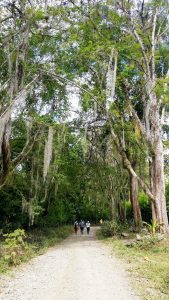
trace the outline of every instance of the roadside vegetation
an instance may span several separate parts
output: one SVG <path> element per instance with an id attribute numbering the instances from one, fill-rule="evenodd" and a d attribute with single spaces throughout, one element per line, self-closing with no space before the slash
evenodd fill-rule
<path id="1" fill-rule="evenodd" d="M 16 229 L 15 231 L 8 234 L 4 234 L 1 238 L 0 247 L 0 274 L 5 273 L 15 266 L 15 267 L 20 264 L 28 261 L 35 256 L 40 255 L 46 252 L 48 248 L 56 245 L 72 233 L 72 226 L 63 226 L 61 227 L 51 227 L 47 228 L 36 229 L 26 232 L 22 229 Z"/>
<path id="2" fill-rule="evenodd" d="M 141 299 L 148 300 L 157 300 L 162 299 L 166 300 L 169 299 L 169 276 L 168 272 L 169 268 L 169 240 L 168 236 L 162 235 L 157 232 L 153 233 L 151 223 L 149 226 L 142 229 L 142 233 L 131 232 L 131 228 L 127 226 L 120 227 L 114 223 L 106 222 L 98 232 L 97 234 L 99 239 L 101 239 L 112 249 L 112 253 L 115 253 L 119 258 L 123 260 L 126 268 L 131 275 L 132 283 Z"/>

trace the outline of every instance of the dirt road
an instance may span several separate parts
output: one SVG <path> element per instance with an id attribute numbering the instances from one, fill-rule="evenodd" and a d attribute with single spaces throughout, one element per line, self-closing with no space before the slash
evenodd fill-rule
<path id="1" fill-rule="evenodd" d="M 139 298 L 135 296 L 129 284 L 129 281 L 126 273 L 123 268 L 122 263 L 115 258 L 111 256 L 107 247 L 95 239 L 95 230 L 92 228 L 91 233 L 88 237 L 85 232 L 82 237 L 80 234 L 72 236 L 58 246 L 51 249 L 45 254 L 34 259 L 28 264 L 15 271 L 11 279 L 4 280 L 3 288 L 1 288 L 0 299 L 5 300 L 87 300 L 138 300 Z"/>

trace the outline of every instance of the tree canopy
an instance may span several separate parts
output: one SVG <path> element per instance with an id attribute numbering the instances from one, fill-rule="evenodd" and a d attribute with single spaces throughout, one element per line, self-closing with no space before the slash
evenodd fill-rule
<path id="1" fill-rule="evenodd" d="M 56 225 L 72 222 L 76 219 L 89 219 L 96 223 L 101 219 L 122 222 L 132 221 L 136 227 L 140 227 L 143 221 L 155 220 L 161 232 L 169 233 L 167 212 L 168 194 L 165 190 L 166 185 L 168 190 L 167 152 L 168 146 L 168 100 L 169 72 L 168 35 L 169 31 L 168 16 L 168 2 L 162 0 L 136 1 L 116 0 L 98 1 L 16 0 L 0 1 L 0 173 L 0 208 L 1 214 L 0 227 L 8 230 L 22 226 L 33 226 Z M 79 104 L 74 109 L 72 104 L 78 100 Z"/>

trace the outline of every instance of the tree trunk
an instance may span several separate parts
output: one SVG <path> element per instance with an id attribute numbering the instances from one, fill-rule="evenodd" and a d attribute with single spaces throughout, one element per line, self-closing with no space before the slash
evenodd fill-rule
<path id="1" fill-rule="evenodd" d="M 154 156 L 152 157 L 151 168 L 151 186 L 152 192 L 155 198 L 156 204 L 152 203 L 152 217 L 153 221 L 157 221 L 160 227 L 160 232 L 165 233 L 169 232 L 168 223 L 167 211 L 166 207 L 165 188 L 164 169 L 163 162 L 164 164 L 163 153 L 163 148 L 162 141 L 158 141 L 158 143 L 154 149 Z"/>
<path id="2" fill-rule="evenodd" d="M 152 157 L 151 164 L 151 172 L 150 170 L 151 178 L 150 177 L 152 193 L 154 196 L 155 202 L 152 206 L 152 217 L 154 221 L 156 220 L 160 228 L 160 232 L 165 233 L 169 233 L 168 219 L 167 214 L 166 202 L 165 193 L 165 189 L 164 166 L 164 161 L 162 135 L 162 127 L 160 115 L 160 108 L 157 99 L 156 95 L 152 92 L 150 95 L 151 103 L 151 112 L 150 116 L 151 132 L 150 130 L 151 136 L 151 145 L 152 151 L 151 159 Z M 153 84 L 151 88 L 155 87 Z"/>
<path id="3" fill-rule="evenodd" d="M 9 169 L 9 164 L 11 155 L 10 148 L 9 139 L 11 131 L 11 122 L 9 119 L 8 121 L 5 127 L 4 126 L 4 131 L 1 144 L 1 151 L 0 151 L 2 154 L 2 174 L 0 174 L 0 185 L 4 183 L 7 177 Z"/>
<path id="4" fill-rule="evenodd" d="M 111 197 L 111 206 L 112 220 L 115 220 L 116 218 L 116 213 L 115 200 L 113 195 L 111 195 L 110 199 Z"/>
<path id="5" fill-rule="evenodd" d="M 138 200 L 138 181 L 136 177 L 131 174 L 129 174 L 130 176 L 130 199 L 132 207 L 134 219 L 134 221 L 136 228 L 140 228 L 142 224 L 142 219 L 140 207 Z"/>

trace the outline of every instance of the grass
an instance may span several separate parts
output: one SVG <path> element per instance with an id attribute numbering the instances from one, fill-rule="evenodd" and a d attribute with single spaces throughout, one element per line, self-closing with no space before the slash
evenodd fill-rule
<path id="1" fill-rule="evenodd" d="M 24 248 L 20 248 L 19 255 L 17 252 L 16 262 L 15 264 L 11 263 L 10 264 L 9 257 L 7 259 L 7 255 L 9 252 L 9 248 L 8 250 L 6 249 L 4 241 L 0 241 L 0 274 L 5 273 L 11 270 L 11 269 L 14 265 L 18 265 L 29 260 L 34 257 L 42 254 L 46 252 L 48 248 L 56 245 L 71 234 L 72 232 L 72 226 L 61 226 L 63 227 L 51 228 L 35 229 L 29 232 L 26 232 L 26 235 L 25 244 Z M 14 251 L 10 248 L 10 252 Z"/>
<path id="2" fill-rule="evenodd" d="M 141 297 L 145 300 L 162 300 L 160 299 L 169 300 L 169 239 L 168 237 L 160 242 L 153 238 L 152 237 L 151 243 L 140 242 L 134 246 L 130 247 L 125 246 L 124 240 L 117 238 L 108 238 L 104 241 L 111 247 L 112 251 L 118 255 L 122 259 L 127 263 L 127 270 L 131 273 L 133 285 L 135 286 L 136 290 Z"/>

